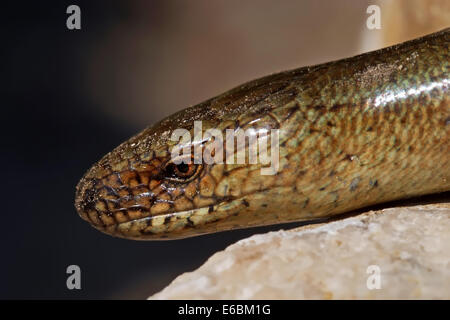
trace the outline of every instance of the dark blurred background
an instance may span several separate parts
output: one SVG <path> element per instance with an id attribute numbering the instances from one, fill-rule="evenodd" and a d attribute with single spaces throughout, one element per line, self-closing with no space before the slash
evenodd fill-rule
<path id="1" fill-rule="evenodd" d="M 165 287 L 179 274 L 196 269 L 215 252 L 238 240 L 256 233 L 281 228 L 275 227 L 227 232 L 178 241 L 156 242 L 139 242 L 113 238 L 98 232 L 78 217 L 73 205 L 75 186 L 85 171 L 104 154 L 146 126 L 174 112 L 223 92 L 243 82 L 274 72 L 349 56 L 379 47 L 380 31 L 374 31 L 369 35 L 365 24 L 368 1 L 341 0 L 315 1 L 223 0 L 143 1 L 17 1 L 4 3 L 1 15 L 1 92 L 3 147 L 1 161 L 2 175 L 1 194 L 3 198 L 1 231 L 0 298 L 88 298 L 145 298 Z M 80 266 L 82 274 L 82 290 L 68 290 L 66 286 L 66 267 L 73 264 Z M 81 8 L 81 30 L 67 30 L 66 25 L 66 8 L 74 3 Z"/>

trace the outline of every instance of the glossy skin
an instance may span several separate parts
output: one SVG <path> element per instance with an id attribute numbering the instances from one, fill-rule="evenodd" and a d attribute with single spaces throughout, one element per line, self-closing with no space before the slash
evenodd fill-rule
<path id="1" fill-rule="evenodd" d="M 326 217 L 383 202 L 450 190 L 450 134 L 449 56 L 450 28 L 441 32 L 385 49 L 334 62 L 276 74 L 250 82 L 198 105 L 181 111 L 144 130 L 109 153 L 89 170 L 78 184 L 75 205 L 81 217 L 99 230 L 115 236 L 143 240 L 172 239 L 232 229 Z M 274 176 L 261 175 L 260 164 L 244 165 L 217 164 L 190 165 L 186 176 L 172 164 L 170 152 L 177 142 L 169 140 L 174 129 L 181 128 L 192 130 L 194 120 L 203 120 L 203 129 L 250 128 L 280 129 L 280 171 Z"/>

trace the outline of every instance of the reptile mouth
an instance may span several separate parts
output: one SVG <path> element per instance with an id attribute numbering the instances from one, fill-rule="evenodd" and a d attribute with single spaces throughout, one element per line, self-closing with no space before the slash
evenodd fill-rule
<path id="1" fill-rule="evenodd" d="M 204 234 L 206 229 L 216 232 L 220 230 L 215 226 L 217 222 L 223 222 L 226 218 L 240 214 L 245 212 L 244 208 L 248 205 L 244 199 L 238 199 L 227 199 L 215 205 L 176 212 L 165 213 L 156 215 L 147 216 L 109 225 L 104 225 L 92 224 L 97 229 L 106 234 L 122 238 L 137 240 L 163 240 L 180 239 L 194 236 Z M 230 229 L 237 226 L 230 224 Z"/>

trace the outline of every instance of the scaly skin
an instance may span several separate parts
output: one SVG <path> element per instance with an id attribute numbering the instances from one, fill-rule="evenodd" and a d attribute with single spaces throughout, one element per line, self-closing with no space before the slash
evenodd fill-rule
<path id="1" fill-rule="evenodd" d="M 78 185 L 75 204 L 80 216 L 101 231 L 115 236 L 144 240 L 180 238 L 231 229 L 313 219 L 330 216 L 371 205 L 394 200 L 450 190 L 450 152 L 449 56 L 450 28 L 440 32 L 396 46 L 338 61 L 276 74 L 250 82 L 217 97 L 179 112 L 146 129 L 105 156 L 87 172 Z M 209 128 L 227 129 L 252 128 L 280 129 L 280 171 L 274 176 L 261 175 L 261 164 L 205 164 L 191 167 L 195 174 L 185 179 L 174 173 L 170 153 L 176 142 L 169 140 L 173 130 L 179 128 L 191 130 L 196 119 L 203 121 L 203 131 Z"/>

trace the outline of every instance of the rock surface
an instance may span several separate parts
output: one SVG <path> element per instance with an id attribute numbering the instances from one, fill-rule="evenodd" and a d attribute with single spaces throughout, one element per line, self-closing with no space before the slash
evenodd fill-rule
<path id="1" fill-rule="evenodd" d="M 370 212 L 325 224 L 302 227 L 287 231 L 272 232 L 258 235 L 242 240 L 215 254 L 202 266 L 195 271 L 181 275 L 162 291 L 149 298 L 152 299 L 450 299 L 450 203 L 393 208 Z"/>

